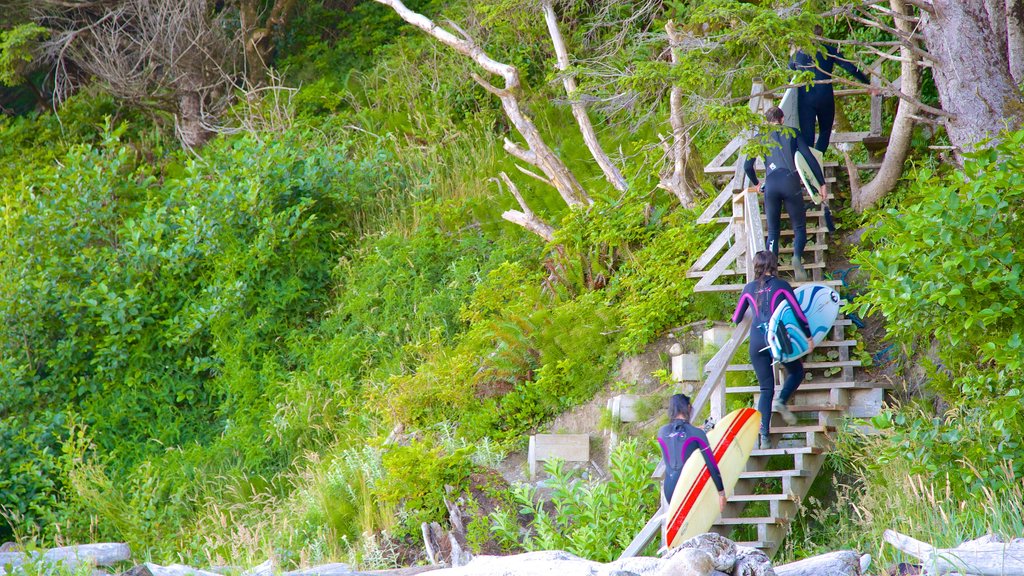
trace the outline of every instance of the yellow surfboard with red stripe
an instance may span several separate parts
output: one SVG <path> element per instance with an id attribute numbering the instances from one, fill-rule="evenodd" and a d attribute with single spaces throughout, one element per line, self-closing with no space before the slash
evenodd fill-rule
<path id="1" fill-rule="evenodd" d="M 699 451 L 695 451 L 684 464 L 674 491 L 662 529 L 665 546 L 670 549 L 695 536 L 708 531 L 720 515 L 717 491 L 704 459 Z M 709 446 L 715 456 L 727 495 L 731 495 L 753 449 L 759 432 L 761 419 L 760 413 L 752 408 L 743 408 L 726 415 L 708 434 Z"/>

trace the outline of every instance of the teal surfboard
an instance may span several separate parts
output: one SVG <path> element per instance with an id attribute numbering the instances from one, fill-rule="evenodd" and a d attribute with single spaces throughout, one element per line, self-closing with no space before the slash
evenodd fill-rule
<path id="1" fill-rule="evenodd" d="M 767 334 L 768 345 L 773 358 L 780 362 L 790 362 L 806 355 L 809 350 L 809 341 L 798 321 L 796 314 L 788 300 L 783 300 L 775 309 L 768 323 Z M 823 284 L 808 284 L 794 289 L 796 301 L 806 317 L 815 345 L 823 341 L 835 322 L 840 308 L 840 298 L 838 292 Z"/>

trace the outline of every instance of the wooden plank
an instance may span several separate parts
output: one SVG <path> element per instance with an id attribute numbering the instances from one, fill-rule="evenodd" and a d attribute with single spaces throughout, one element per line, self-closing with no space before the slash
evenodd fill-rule
<path id="1" fill-rule="evenodd" d="M 831 143 L 861 143 L 864 139 L 872 136 L 871 132 L 833 132 L 831 139 Z"/>
<path id="2" fill-rule="evenodd" d="M 713 284 L 723 273 L 731 265 L 736 262 L 737 258 L 744 254 L 746 247 L 738 243 L 730 247 L 715 265 L 712 269 L 707 272 L 697 283 L 694 288 L 694 291 L 701 291 L 701 288 L 705 288 Z"/>
<path id="3" fill-rule="evenodd" d="M 861 362 L 858 360 L 852 360 L 848 361 L 835 361 L 813 362 L 804 362 L 803 364 L 805 369 L 813 369 L 828 368 L 848 366 L 860 366 Z M 728 366 L 728 371 L 749 371 L 753 369 L 751 364 L 734 364 Z"/>
<path id="4" fill-rule="evenodd" d="M 535 460 L 544 461 L 556 459 L 575 462 L 590 462 L 590 440 L 588 434 L 537 434 L 533 436 L 535 443 Z"/>
<path id="5" fill-rule="evenodd" d="M 722 167 L 727 159 L 735 153 L 746 144 L 750 137 L 749 133 L 744 131 L 732 139 L 704 168 L 705 173 L 715 173 L 710 170 Z M 732 173 L 731 169 L 725 173 Z"/>
<path id="6" fill-rule="evenodd" d="M 729 227 L 726 227 L 698 259 L 690 269 L 690 272 L 703 270 L 732 238 L 732 233 Z"/>
<path id="7" fill-rule="evenodd" d="M 693 404 L 693 414 L 700 414 L 704 406 L 708 402 L 716 387 L 724 384 L 725 370 L 740 345 L 744 342 L 749 332 L 752 321 L 752 314 L 748 312 L 737 326 L 732 336 L 706 365 L 705 372 L 709 375 L 695 397 Z"/>
<path id="8" fill-rule="evenodd" d="M 721 518 L 713 525 L 720 526 L 732 526 L 752 524 L 771 524 L 788 522 L 789 519 L 777 517 L 740 517 L 736 518 Z"/>
<path id="9" fill-rule="evenodd" d="M 794 502 L 798 500 L 795 495 L 791 494 L 733 494 L 729 499 L 730 502 L 760 502 L 783 501 L 790 501 Z"/>
<path id="10" fill-rule="evenodd" d="M 753 258 L 756 252 L 764 248 L 765 235 L 760 216 L 760 208 L 758 194 L 754 192 L 745 192 L 745 205 L 747 228 L 747 235 L 748 245 L 747 256 L 750 261 L 750 265 L 748 271 L 748 281 L 753 280 Z"/>
<path id="11" fill-rule="evenodd" d="M 711 223 L 724 206 L 730 201 L 734 191 L 738 190 L 743 184 L 742 180 L 737 179 L 736 172 L 736 167 L 732 168 L 733 178 L 725 184 L 719 194 L 697 219 L 697 222 L 702 224 Z"/>

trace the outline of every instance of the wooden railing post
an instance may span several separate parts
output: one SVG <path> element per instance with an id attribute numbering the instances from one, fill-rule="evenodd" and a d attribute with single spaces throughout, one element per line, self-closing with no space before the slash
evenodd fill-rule
<path id="1" fill-rule="evenodd" d="M 880 92 L 881 84 L 881 65 L 882 59 L 879 59 L 879 63 L 872 71 L 870 82 L 871 86 L 878 92 L 870 96 L 870 129 L 869 133 L 873 136 L 881 136 L 883 128 L 882 113 L 883 97 Z"/>

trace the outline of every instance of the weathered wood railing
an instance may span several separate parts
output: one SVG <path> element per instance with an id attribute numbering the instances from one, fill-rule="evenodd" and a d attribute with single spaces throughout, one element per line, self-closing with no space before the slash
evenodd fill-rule
<path id="1" fill-rule="evenodd" d="M 725 399 L 726 371 L 734 356 L 748 336 L 753 316 L 748 312 L 736 327 L 729 340 L 725 343 L 705 366 L 706 377 L 692 404 L 692 415 L 699 415 L 710 401 L 710 417 L 716 422 L 724 416 L 726 405 Z M 756 192 L 743 189 L 733 195 L 733 209 L 732 226 L 737 245 L 742 245 L 742 253 L 736 260 L 737 265 L 743 264 L 748 280 L 753 280 L 753 254 L 764 248 L 764 237 L 758 196 Z M 663 505 L 623 552 L 619 559 L 635 556 L 648 546 L 660 532 L 665 512 Z M 743 158 L 737 161 L 738 171 L 742 164 Z"/>

